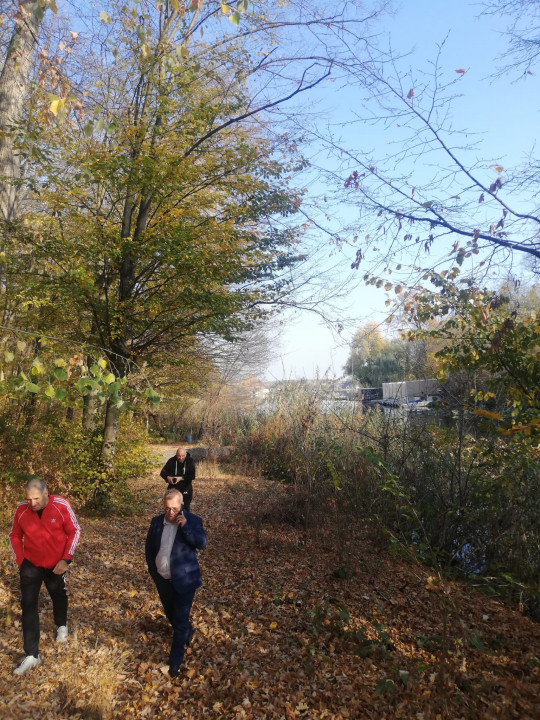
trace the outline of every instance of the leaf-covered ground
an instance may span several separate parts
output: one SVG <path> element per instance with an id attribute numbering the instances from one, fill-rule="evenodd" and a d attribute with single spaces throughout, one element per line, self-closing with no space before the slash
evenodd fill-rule
<path id="1" fill-rule="evenodd" d="M 261 482 L 211 473 L 207 465 L 207 477 L 197 477 L 192 510 L 204 518 L 209 547 L 201 556 L 205 585 L 197 594 L 192 617 L 197 630 L 180 677 L 172 680 L 163 672 L 171 634 L 144 564 L 143 544 L 150 517 L 159 511 L 164 484 L 156 474 L 133 485 L 146 503 L 146 515 L 109 519 L 81 518 L 82 540 L 69 575 L 71 637 L 67 645 L 56 645 L 48 595 L 42 590 L 42 665 L 21 678 L 11 674 L 22 655 L 17 575 L 6 544 L 1 551 L 0 714 L 1 718 L 55 720 L 67 718 L 246 719 L 355 719 L 518 718 L 522 720 L 539 718 L 539 627 L 501 603 L 473 592 L 467 586 L 455 583 L 439 585 L 425 569 L 396 558 L 360 526 L 353 534 L 338 522 L 330 529 L 309 532 L 282 524 L 271 510 L 275 499 Z M 159 448 L 161 458 L 171 456 L 173 448 Z"/>

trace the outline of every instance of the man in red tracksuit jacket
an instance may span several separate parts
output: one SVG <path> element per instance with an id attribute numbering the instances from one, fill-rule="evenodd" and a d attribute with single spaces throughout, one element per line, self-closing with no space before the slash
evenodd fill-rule
<path id="1" fill-rule="evenodd" d="M 39 623 L 38 602 L 41 585 L 45 584 L 52 600 L 54 620 L 57 626 L 56 642 L 65 642 L 68 636 L 67 619 L 68 601 L 65 583 L 65 575 L 79 541 L 80 528 L 70 504 L 64 497 L 49 495 L 46 484 L 39 478 L 33 478 L 26 484 L 26 500 L 19 504 L 16 510 L 11 531 L 9 536 L 12 550 L 19 569 L 20 581 L 23 637 L 25 657 L 14 673 L 21 675 L 41 662 L 39 651 Z"/>

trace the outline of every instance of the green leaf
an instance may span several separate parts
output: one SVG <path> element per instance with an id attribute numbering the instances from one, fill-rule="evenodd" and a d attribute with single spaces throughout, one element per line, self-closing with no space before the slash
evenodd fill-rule
<path id="1" fill-rule="evenodd" d="M 39 374 L 43 373 L 45 368 L 43 364 L 37 357 L 32 364 L 31 372 L 34 374 Z"/>
<path id="2" fill-rule="evenodd" d="M 471 635 L 469 639 L 469 645 L 483 652 L 485 651 L 485 646 L 481 639 L 480 634 L 476 630 L 472 630 Z"/>
<path id="3" fill-rule="evenodd" d="M 375 688 L 375 695 L 379 696 L 387 694 L 393 694 L 395 690 L 394 682 L 391 680 L 386 678 L 380 680 L 377 684 Z"/>
<path id="4" fill-rule="evenodd" d="M 77 382 L 77 388 L 83 396 L 88 394 L 92 390 L 92 386 L 89 381 L 88 377 L 81 377 Z"/>
<path id="5" fill-rule="evenodd" d="M 408 671 L 404 670 L 399 670 L 399 677 L 404 686 L 408 684 L 410 678 L 410 674 Z"/>
<path id="6" fill-rule="evenodd" d="M 93 133 L 94 126 L 92 121 L 87 121 L 84 126 L 83 129 L 84 135 L 87 137 L 91 137 Z"/>
<path id="7" fill-rule="evenodd" d="M 40 4 L 39 3 L 35 3 L 32 8 L 33 13 L 40 22 L 43 19 L 44 15 L 44 11 Z"/>
<path id="8" fill-rule="evenodd" d="M 60 401 L 64 400 L 67 395 L 67 394 L 66 390 L 59 388 L 58 388 L 55 393 L 55 399 Z"/>
<path id="9" fill-rule="evenodd" d="M 44 393 L 47 397 L 52 398 L 55 396 L 55 390 L 53 386 L 49 384 L 47 388 L 45 389 Z"/>
<path id="10" fill-rule="evenodd" d="M 23 340 L 18 340 L 16 344 L 17 345 L 17 349 L 22 352 L 23 351 L 26 349 L 26 342 L 22 341 Z"/>
<path id="11" fill-rule="evenodd" d="M 6 350 L 4 353 L 5 361 L 8 362 L 8 363 L 13 361 L 14 357 L 14 353 L 10 351 Z"/>
<path id="12" fill-rule="evenodd" d="M 151 403 L 156 405 L 159 404 L 160 400 L 160 395 L 152 388 L 146 388 L 145 393 L 147 400 Z"/>
<path id="13" fill-rule="evenodd" d="M 106 24 L 110 23 L 111 21 L 110 17 L 109 16 L 106 11 L 101 11 L 99 17 L 100 21 Z"/>
<path id="14" fill-rule="evenodd" d="M 109 385 L 115 381 L 115 377 L 113 373 L 107 373 L 109 374 L 105 375 L 103 379 L 106 384 Z"/>
<path id="15" fill-rule="evenodd" d="M 59 367 L 56 367 L 53 371 L 53 373 L 57 379 L 63 381 L 67 380 L 68 376 L 67 372 L 63 369 Z"/>
<path id="16" fill-rule="evenodd" d="M 37 384 L 29 382 L 25 384 L 25 388 L 28 392 L 35 393 L 40 393 L 41 391 L 40 387 Z"/>
<path id="17" fill-rule="evenodd" d="M 240 22 L 241 16 L 241 14 L 237 11 L 235 11 L 235 12 L 229 15 L 229 19 L 234 25 L 238 26 Z"/>
<path id="18" fill-rule="evenodd" d="M 240 0 L 238 3 L 237 7 L 239 12 L 244 14 L 247 10 L 248 6 L 248 0 Z"/>

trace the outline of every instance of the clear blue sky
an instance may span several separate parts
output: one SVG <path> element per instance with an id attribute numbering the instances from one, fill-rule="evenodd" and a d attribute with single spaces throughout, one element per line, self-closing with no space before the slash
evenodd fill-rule
<path id="1" fill-rule="evenodd" d="M 463 95 L 453 105 L 455 126 L 468 129 L 474 133 L 482 133 L 479 153 L 503 165 L 519 165 L 533 146 L 539 121 L 538 115 L 539 81 L 537 75 L 515 82 L 511 76 L 496 80 L 491 77 L 501 62 L 496 57 L 507 48 L 507 39 L 502 35 L 508 19 L 487 16 L 479 17 L 481 9 L 478 3 L 456 0 L 452 3 L 423 0 L 410 0 L 396 6 L 395 13 L 382 19 L 378 27 L 381 33 L 391 38 L 392 47 L 398 52 L 414 50 L 404 65 L 414 68 L 426 68 L 428 62 L 435 57 L 438 44 L 449 34 L 443 53 L 443 67 L 448 70 L 448 80 L 455 76 L 456 68 L 465 68 L 467 72 L 459 84 L 459 90 Z M 265 377 L 269 379 L 313 377 L 327 373 L 338 376 L 342 375 L 342 367 L 348 356 L 348 346 L 355 329 L 369 320 L 383 321 L 385 314 L 385 292 L 361 285 L 341 302 L 342 312 L 334 312 L 334 317 L 345 320 L 341 336 L 333 333 L 315 316 L 304 312 L 284 319 L 284 330 L 279 341 L 281 353 L 270 365 Z M 354 101 L 354 92 L 338 92 L 333 96 L 327 95 L 328 103 L 342 116 Z M 349 250 L 342 260 L 344 277 L 353 259 Z M 366 140 L 357 128 L 358 143 Z"/>

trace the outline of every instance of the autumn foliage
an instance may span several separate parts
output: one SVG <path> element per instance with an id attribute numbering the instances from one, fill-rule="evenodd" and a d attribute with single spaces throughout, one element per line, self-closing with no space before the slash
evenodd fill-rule
<path id="1" fill-rule="evenodd" d="M 390 552 L 367 518 L 350 526 L 342 548 L 348 558 L 346 567 L 336 565 L 336 529 L 334 520 L 307 531 L 283 522 L 279 513 L 266 514 L 267 508 L 286 508 L 290 492 L 277 485 L 269 495 L 267 485 L 251 477 L 227 476 L 206 464 L 206 476 L 196 479 L 194 510 L 204 518 L 210 544 L 201 557 L 205 583 L 194 605 L 196 634 L 180 678 L 171 681 L 161 670 L 167 656 L 169 630 L 151 581 L 145 572 L 142 547 L 150 516 L 158 512 L 163 483 L 155 474 L 130 486 L 146 504 L 143 515 L 100 519 L 82 518 L 82 542 L 69 576 L 71 638 L 66 647 L 54 644 L 49 600 L 42 596 L 43 665 L 17 681 L 11 674 L 22 650 L 16 574 L 5 545 L 2 553 L 2 656 L 0 678 L 5 717 L 61 719 L 147 717 L 162 720 L 291 718 L 508 718 L 533 719 L 539 687 L 538 636 L 534 622 L 509 609 L 497 598 L 488 599 L 457 582 L 448 582 Z M 161 448 L 163 458 L 173 449 Z"/>

